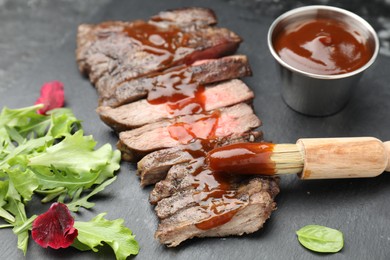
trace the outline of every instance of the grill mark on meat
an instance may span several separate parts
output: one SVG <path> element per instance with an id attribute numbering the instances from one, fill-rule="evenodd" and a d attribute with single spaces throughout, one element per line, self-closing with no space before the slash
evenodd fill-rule
<path id="1" fill-rule="evenodd" d="M 157 86 L 166 86 L 168 84 L 172 84 L 170 80 L 174 74 L 180 71 L 191 77 L 191 81 L 201 85 L 222 81 L 235 78 L 239 78 L 252 75 L 248 61 L 246 56 L 242 55 L 234 55 L 216 59 L 198 61 L 189 66 L 180 66 L 175 69 L 170 69 L 159 74 L 152 76 L 134 79 L 135 80 L 126 81 L 111 89 L 107 88 L 101 88 L 99 92 L 99 102 L 101 106 L 117 107 L 124 104 L 136 101 L 137 100 L 146 97 L 150 91 L 155 90 Z"/>
<path id="2" fill-rule="evenodd" d="M 217 236 L 240 235 L 247 233 L 253 233 L 263 226 L 264 222 L 268 219 L 271 213 L 276 207 L 273 199 L 279 191 L 276 179 L 257 178 L 253 178 L 242 182 L 237 191 L 237 197 L 231 203 L 225 206 L 226 214 L 235 211 L 231 219 L 227 223 L 215 227 L 211 229 L 203 230 L 198 228 L 199 224 L 206 222 L 210 219 L 210 212 L 204 210 L 201 206 L 190 204 L 191 206 L 182 208 L 178 207 L 174 213 L 170 212 L 165 214 L 166 218 L 162 219 L 154 236 L 162 243 L 171 247 L 176 246 L 185 240 L 195 237 L 210 237 Z M 237 200 L 240 204 L 238 211 L 236 206 Z"/>
<path id="3" fill-rule="evenodd" d="M 172 119 L 149 124 L 132 130 L 121 132 L 119 135 L 119 140 L 118 147 L 122 152 L 126 153 L 126 159 L 130 159 L 133 161 L 153 151 L 165 148 L 173 147 L 181 144 L 181 142 L 172 138 L 168 127 L 178 123 L 193 122 L 203 119 L 206 115 L 200 114 L 198 115 L 190 115 L 182 116 Z M 228 136 L 234 137 L 248 131 L 257 128 L 262 123 L 253 112 L 252 108 L 248 105 L 244 103 L 240 103 L 231 107 L 221 109 L 220 116 L 215 126 L 215 138 L 222 138 Z M 120 131 L 120 126 L 112 126 L 116 129 Z"/>
<path id="4" fill-rule="evenodd" d="M 195 141 L 195 142 L 188 145 L 182 145 L 166 149 L 156 151 L 147 155 L 140 160 L 137 165 L 138 173 L 140 176 L 141 182 L 141 186 L 145 186 L 157 183 L 165 178 L 170 168 L 174 165 L 184 163 L 191 161 L 194 157 L 185 149 L 189 149 L 188 146 L 196 146 L 191 150 L 199 149 L 199 140 Z M 261 132 L 247 132 L 236 138 L 227 137 L 220 140 L 220 142 L 215 141 L 215 147 L 222 146 L 233 143 L 246 142 L 253 142 L 261 136 Z"/>
<path id="5" fill-rule="evenodd" d="M 106 123 L 109 126 L 116 126 L 115 130 L 127 130 L 135 128 L 154 122 L 160 121 L 164 119 L 171 118 L 182 115 L 193 114 L 191 109 L 193 107 L 190 102 L 195 100 L 189 100 L 188 105 L 190 108 L 184 108 L 171 111 L 173 106 L 168 103 L 158 104 L 151 104 L 145 99 L 115 108 L 107 107 L 98 107 L 97 111 L 102 121 Z M 230 106 L 242 102 L 248 102 L 254 98 L 253 92 L 241 81 L 236 79 L 235 79 L 221 83 L 213 84 L 207 86 L 202 94 L 203 107 L 204 111 L 210 111 L 224 107 Z M 183 100 L 178 101 L 183 103 Z M 195 105 L 197 100 L 194 101 Z"/>

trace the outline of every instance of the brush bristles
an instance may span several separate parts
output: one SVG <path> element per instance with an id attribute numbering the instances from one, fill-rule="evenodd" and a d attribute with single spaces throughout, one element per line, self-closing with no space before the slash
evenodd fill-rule
<path id="1" fill-rule="evenodd" d="M 304 164 L 303 157 L 296 144 L 276 144 L 273 149 L 273 154 L 270 159 L 275 162 L 275 166 L 276 174 L 292 174 L 301 173 L 303 169 Z"/>

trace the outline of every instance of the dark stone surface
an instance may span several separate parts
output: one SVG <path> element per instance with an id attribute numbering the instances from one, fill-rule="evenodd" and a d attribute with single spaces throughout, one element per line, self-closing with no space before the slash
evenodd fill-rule
<path id="1" fill-rule="evenodd" d="M 94 110 L 97 104 L 97 95 L 89 82 L 78 73 L 74 56 L 76 28 L 80 22 L 96 22 L 113 19 L 118 20 L 144 19 L 164 9 L 186 6 L 203 6 L 213 8 L 219 17 L 220 25 L 238 32 L 245 40 L 238 52 L 248 55 L 255 75 L 245 80 L 256 93 L 254 104 L 257 113 L 262 120 L 266 139 L 276 142 L 294 142 L 301 137 L 371 136 L 390 141 L 390 73 L 390 58 L 386 56 L 386 49 L 382 50 L 375 65 L 367 71 L 360 82 L 352 99 L 346 108 L 334 116 L 319 118 L 303 116 L 292 111 L 282 102 L 275 65 L 266 45 L 267 29 L 275 17 L 288 9 L 309 4 L 330 4 L 347 8 L 366 18 L 380 33 L 384 48 L 389 37 L 389 1 L 315 1 L 249 0 L 179 1 L 175 0 L 153 1 L 64 0 L 60 1 L 40 0 L 25 1 L 21 0 L 0 0 L 0 105 L 15 108 L 33 104 L 38 96 L 40 86 L 45 82 L 55 79 L 65 82 L 67 104 L 83 122 L 86 133 L 91 134 L 102 144 L 108 142 L 115 145 L 117 139 L 107 126 L 100 122 Z M 136 235 L 141 247 L 138 259 L 375 259 L 390 259 L 390 208 L 388 201 L 390 194 L 390 175 L 385 174 L 373 179 L 301 181 L 294 176 L 281 179 L 281 194 L 277 198 L 278 208 L 262 230 L 254 234 L 238 237 L 199 239 L 188 241 L 177 248 L 171 249 L 161 245 L 153 238 L 157 225 L 157 220 L 147 200 L 150 189 L 141 189 L 135 173 L 135 165 L 123 163 L 116 182 L 95 200 L 96 204 L 92 211 L 83 210 L 76 219 L 88 220 L 100 212 L 106 212 L 109 219 L 123 218 Z M 337 255 L 323 255 L 310 252 L 299 245 L 294 232 L 307 224 L 318 224 L 340 229 L 345 235 L 345 248 Z M 110 248 L 105 247 L 97 254 L 69 249 L 55 251 L 41 248 L 31 240 L 26 259 L 114 259 Z M 16 248 L 16 239 L 11 230 L 0 230 L 0 254 L 2 259 L 24 259 L 23 253 Z M 40 213 L 48 207 L 36 201 L 28 208 L 28 214 Z"/>

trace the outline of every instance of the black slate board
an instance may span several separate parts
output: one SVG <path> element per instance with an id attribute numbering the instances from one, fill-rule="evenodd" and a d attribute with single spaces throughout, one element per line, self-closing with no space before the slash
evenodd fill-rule
<path id="1" fill-rule="evenodd" d="M 106 20 L 124 20 L 145 19 L 161 10 L 185 6 L 201 6 L 213 8 L 218 16 L 220 26 L 226 27 L 240 34 L 245 40 L 238 52 L 248 55 L 255 76 L 244 80 L 256 93 L 254 104 L 256 112 L 263 121 L 262 129 L 267 140 L 278 142 L 294 142 L 301 137 L 371 136 L 390 141 L 390 70 L 390 58 L 380 55 L 375 65 L 366 72 L 348 106 L 341 112 L 333 116 L 320 118 L 303 116 L 289 109 L 282 101 L 275 66 L 266 44 L 267 30 L 273 19 L 284 10 L 301 5 L 299 1 L 251 1 L 177 1 L 173 0 L 159 1 L 110 1 L 106 0 L 90 1 L 29 1 L 0 1 L 0 63 L 0 106 L 15 108 L 33 104 L 38 96 L 40 87 L 44 82 L 56 79 L 64 82 L 66 87 L 66 103 L 83 122 L 86 133 L 91 134 L 102 144 L 108 142 L 115 145 L 117 139 L 110 129 L 101 122 L 94 111 L 97 105 L 97 95 L 90 83 L 78 73 L 74 57 L 76 28 L 80 22 L 98 22 Z M 141 189 L 135 173 L 135 165 L 123 163 L 116 182 L 105 190 L 104 194 L 95 199 L 96 205 L 91 212 L 84 210 L 75 218 L 88 220 L 100 212 L 106 212 L 109 219 L 124 218 L 125 224 L 133 230 L 141 247 L 138 259 L 320 259 L 324 258 L 339 259 L 390 259 L 390 206 L 387 202 L 390 197 L 390 174 L 371 179 L 343 180 L 300 181 L 294 175 L 281 180 L 281 192 L 277 199 L 278 209 L 267 222 L 263 229 L 253 234 L 240 237 L 193 239 L 174 249 L 160 245 L 153 237 L 158 223 L 148 200 L 149 189 Z M 335 255 L 325 255 L 313 253 L 300 246 L 294 232 L 307 224 L 320 224 L 341 230 L 345 237 L 345 248 Z M 26 259 L 113 259 L 114 256 L 109 247 L 105 247 L 97 254 L 87 252 L 83 253 L 71 248 L 56 251 L 41 248 L 31 240 Z M 16 248 L 16 237 L 11 230 L 0 230 L 0 254 L 2 259 L 24 259 L 22 252 Z M 42 205 L 37 200 L 28 209 L 28 214 L 38 214 L 47 209 L 49 205 Z M 360 5 L 365 1 L 352 1 L 359 15 L 368 15 Z M 369 7 L 378 13 L 374 4 L 384 5 L 384 1 L 373 1 Z"/>

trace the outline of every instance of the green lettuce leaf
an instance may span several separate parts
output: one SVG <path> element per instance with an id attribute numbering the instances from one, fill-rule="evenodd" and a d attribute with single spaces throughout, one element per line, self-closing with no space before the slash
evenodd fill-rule
<path id="1" fill-rule="evenodd" d="M 18 246 L 25 254 L 28 246 L 29 234 L 28 232 L 36 215 L 28 219 L 25 210 L 25 206 L 32 198 L 35 192 L 44 196 L 41 202 L 48 202 L 56 199 L 61 202 L 68 201 L 70 209 L 77 211 L 79 207 L 90 208 L 95 204 L 89 201 L 91 197 L 102 191 L 116 179 L 114 172 L 119 169 L 121 156 L 120 151 L 112 149 L 111 145 L 107 144 L 96 150 L 96 141 L 90 136 L 84 136 L 80 122 L 74 115 L 70 109 L 63 108 L 51 110 L 47 115 L 41 115 L 36 112 L 43 105 L 38 105 L 17 109 L 4 108 L 0 113 L 0 217 L 9 224 L 0 225 L 0 228 L 12 228 L 18 239 Z M 96 244 L 86 235 L 80 240 L 87 239 L 87 245 L 78 243 L 87 250 L 97 251 L 96 247 L 103 242 L 110 244 L 114 249 L 118 259 L 124 259 L 125 255 L 134 254 L 138 251 L 138 245 L 129 229 L 123 226 L 123 220 L 110 221 L 103 219 L 104 214 L 98 216 L 86 225 L 80 224 L 83 234 L 87 234 L 89 230 L 82 230 L 89 225 L 100 231 L 108 232 L 110 239 L 103 238 Z"/>
<path id="2" fill-rule="evenodd" d="M 81 125 L 80 121 L 76 118 L 71 110 L 66 108 L 59 108 L 49 111 L 48 114 L 52 116 L 51 117 L 52 122 L 49 130 L 48 133 L 49 134 L 55 138 L 57 138 L 71 134 L 73 130 L 81 129 Z"/>
<path id="3" fill-rule="evenodd" d="M 36 113 L 37 110 L 43 106 L 41 105 L 32 106 L 18 109 L 13 109 L 3 108 L 0 114 L 0 128 L 6 126 L 17 129 L 20 135 L 26 138 L 28 136 L 34 135 L 38 137 L 44 136 L 50 123 L 50 117 L 44 116 Z"/>
<path id="4" fill-rule="evenodd" d="M 0 217 L 4 218 L 3 219 L 9 223 L 11 223 L 15 222 L 15 217 L 8 212 L 4 207 L 7 204 L 6 197 L 8 190 L 8 181 L 0 181 Z"/>
<path id="5" fill-rule="evenodd" d="M 47 148 L 46 151 L 41 153 L 36 156 L 30 158 L 29 166 L 40 166 L 53 167 L 60 170 L 69 170 L 80 174 L 89 173 L 92 171 L 97 171 L 107 165 L 111 160 L 112 154 L 112 150 L 109 144 L 102 146 L 99 150 L 94 150 L 96 143 L 91 136 L 83 136 L 83 131 L 79 130 L 75 134 L 66 136 L 64 140 L 54 145 Z"/>
<path id="6" fill-rule="evenodd" d="M 27 202 L 30 201 L 35 190 L 38 188 L 39 184 L 35 174 L 29 169 L 25 169 L 24 171 L 18 168 L 13 168 L 8 170 L 8 174 L 14 185 L 15 190 L 20 194 L 23 199 L 23 202 Z"/>
<path id="7" fill-rule="evenodd" d="M 23 205 L 20 194 L 18 193 L 13 184 L 12 181 L 9 181 L 8 186 L 8 190 L 5 198 L 8 203 L 3 207 L 9 212 L 15 216 L 15 221 L 11 223 L 14 227 L 16 229 L 24 225 L 27 220 L 24 203 Z M 24 230 L 16 234 L 18 237 L 18 248 L 22 250 L 25 256 L 27 250 L 28 244 L 28 236 L 29 238 L 28 230 Z"/>
<path id="8" fill-rule="evenodd" d="M 119 219 L 112 221 L 104 219 L 105 213 L 101 213 L 90 221 L 86 222 L 75 221 L 74 226 L 78 231 L 78 235 L 73 246 L 80 250 L 92 250 L 97 253 L 98 247 L 103 245 L 103 242 L 109 245 L 113 249 L 117 259 L 120 260 L 125 259 L 129 256 L 138 254 L 139 250 L 139 246 L 133 234 L 132 236 L 132 231 L 123 225 L 123 219 Z"/>

